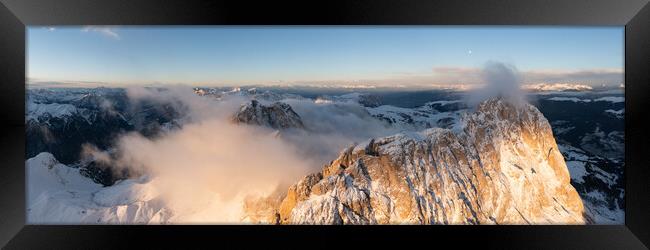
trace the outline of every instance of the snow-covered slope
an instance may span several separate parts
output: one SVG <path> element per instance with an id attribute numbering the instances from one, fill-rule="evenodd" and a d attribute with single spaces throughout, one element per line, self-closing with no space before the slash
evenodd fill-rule
<path id="1" fill-rule="evenodd" d="M 576 97 L 552 97 L 547 99 L 547 100 L 554 101 L 565 101 L 580 102 L 584 102 L 588 103 L 593 101 L 594 102 L 604 102 L 619 103 L 623 103 L 624 101 L 624 97 L 620 96 L 604 96 L 606 97 L 602 97 L 594 99 L 583 99 Z"/>
<path id="2" fill-rule="evenodd" d="M 381 101 L 379 97 L 375 95 L 359 93 L 357 91 L 352 93 L 345 94 L 341 95 L 333 96 L 324 95 L 326 96 L 321 96 L 315 99 L 315 103 L 356 103 L 361 105 L 365 107 L 377 107 L 381 105 Z"/>
<path id="3" fill-rule="evenodd" d="M 449 128 L 454 130 L 458 130 L 458 122 L 461 114 L 466 112 L 466 108 L 461 108 L 448 111 L 441 107 L 458 104 L 461 101 L 435 101 L 416 108 L 405 108 L 388 105 L 384 105 L 376 107 L 368 107 L 366 108 L 371 115 L 376 118 L 387 122 L 392 125 L 397 127 L 414 129 L 419 130 L 427 128 L 439 127 L 444 128 Z"/>
<path id="4" fill-rule="evenodd" d="M 575 147 L 564 144 L 558 144 L 560 150 L 565 158 L 567 166 L 569 170 L 573 185 L 580 195 L 587 211 L 593 218 L 597 224 L 620 224 L 624 223 L 625 214 L 623 205 L 624 203 L 624 185 L 621 179 L 622 175 L 622 167 L 618 167 L 619 164 L 601 156 L 594 155 Z"/>
<path id="5" fill-rule="evenodd" d="M 70 104 L 61 104 L 57 103 L 43 104 L 29 103 L 27 106 L 27 114 L 26 116 L 27 120 L 36 120 L 40 117 L 44 116 L 64 118 L 62 117 L 70 117 L 79 112 L 77 108 Z"/>
<path id="6" fill-rule="evenodd" d="M 44 152 L 26 161 L 28 181 L 27 194 L 27 223 L 32 224 L 85 224 L 108 223 L 112 224 L 121 223 L 131 224 L 164 223 L 171 217 L 170 213 L 157 198 L 157 193 L 146 179 L 132 179 L 121 181 L 110 187 L 104 187 L 81 175 L 78 169 L 61 164 L 50 154 Z"/>
<path id="7" fill-rule="evenodd" d="M 538 84 L 528 84 L 521 87 L 524 89 L 530 91 L 536 91 L 540 92 L 545 91 L 586 91 L 594 89 L 591 86 L 583 84 L 558 83 L 540 83 Z"/>
<path id="8" fill-rule="evenodd" d="M 277 102 L 286 99 L 306 99 L 299 95 L 292 94 L 286 93 L 278 93 L 271 91 L 260 91 L 256 88 L 242 88 L 238 87 L 232 88 L 200 88 L 198 87 L 193 89 L 196 95 L 213 97 L 219 99 L 236 96 L 245 97 L 258 100 L 272 102 Z"/>

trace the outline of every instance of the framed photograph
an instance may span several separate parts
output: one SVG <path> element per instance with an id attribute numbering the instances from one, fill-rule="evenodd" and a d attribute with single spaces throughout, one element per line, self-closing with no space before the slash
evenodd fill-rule
<path id="1" fill-rule="evenodd" d="M 153 242 L 178 249 L 208 242 L 233 247 L 266 242 L 344 246 L 372 243 L 465 244 L 487 248 L 646 249 L 650 242 L 648 210 L 647 111 L 650 7 L 646 1 L 393 1 L 351 1 L 312 3 L 205 1 L 161 3 L 154 1 L 2 1 L 2 47 L 3 167 L 2 243 L 7 249 L 56 248 L 123 248 L 128 241 Z"/>

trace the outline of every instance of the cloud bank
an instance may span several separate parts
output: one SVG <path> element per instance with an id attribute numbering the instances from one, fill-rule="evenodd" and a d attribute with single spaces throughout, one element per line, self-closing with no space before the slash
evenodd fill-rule
<path id="1" fill-rule="evenodd" d="M 381 78 L 375 78 L 348 80 L 333 80 L 329 81 L 321 80 L 281 81 L 255 82 L 254 85 L 277 86 L 301 86 L 331 88 L 350 88 L 361 89 L 394 88 L 439 89 L 469 90 L 483 85 L 482 68 L 474 67 L 453 67 L 435 67 L 429 72 L 395 74 Z M 583 89 L 580 85 L 593 88 L 606 87 L 619 87 L 624 81 L 622 69 L 599 69 L 577 70 L 548 70 L 538 70 L 520 71 L 522 85 L 530 87 L 546 85 L 570 85 Z M 74 87 L 103 86 L 112 86 L 117 87 L 130 85 L 125 83 L 113 83 L 69 81 L 61 82 L 43 80 L 38 82 L 33 80 L 28 83 L 34 87 L 55 87 L 63 85 Z M 235 86 L 247 84 L 230 84 L 220 83 L 216 80 L 212 82 L 192 83 L 196 86 Z M 575 87 L 568 87 L 570 90 Z"/>
<path id="2" fill-rule="evenodd" d="M 589 70 L 541 70 L 519 71 L 521 86 L 546 84 L 547 85 L 560 84 L 583 85 L 593 87 L 615 87 L 620 85 L 623 81 L 623 69 L 591 69 Z M 461 83 L 473 85 L 479 85 L 484 83 L 483 73 L 485 69 L 479 68 L 455 67 L 438 67 L 432 69 L 434 76 L 431 77 L 431 81 L 435 81 L 447 84 L 459 84 Z"/>
<path id="3" fill-rule="evenodd" d="M 147 138 L 135 132 L 120 136 L 110 154 L 89 146 L 85 148 L 85 153 L 112 166 L 116 172 L 126 168 L 133 173 L 143 173 L 150 177 L 150 181 L 165 203 L 175 214 L 172 220 L 177 223 L 239 223 L 245 214 L 242 206 L 247 199 L 265 197 L 279 190 L 286 191 L 288 186 L 306 174 L 315 172 L 337 156 L 340 150 L 355 142 L 360 142 L 374 136 L 391 134 L 397 132 L 380 121 L 371 117 L 361 106 L 352 104 L 318 104 L 311 100 L 285 100 L 301 117 L 308 130 L 284 130 L 277 136 L 277 131 L 264 127 L 232 123 L 230 118 L 239 109 L 240 105 L 249 101 L 247 96 L 228 96 L 220 100 L 207 96 L 197 96 L 189 86 L 167 86 L 163 89 L 136 87 L 127 88 L 127 95 L 132 103 L 140 101 L 156 102 L 160 105 L 171 105 L 178 109 L 185 110 L 180 129 L 170 131 L 157 138 Z"/>

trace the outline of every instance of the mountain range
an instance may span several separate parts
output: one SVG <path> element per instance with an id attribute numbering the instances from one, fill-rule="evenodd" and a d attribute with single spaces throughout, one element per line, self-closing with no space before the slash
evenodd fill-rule
<path id="1" fill-rule="evenodd" d="M 611 93 L 560 92 L 540 94 L 529 104 L 517 104 L 494 97 L 473 108 L 466 104 L 459 93 L 434 93 L 438 97 L 432 100 L 422 93 L 408 95 L 369 93 L 320 94 L 253 89 L 226 89 L 194 88 L 194 94 L 219 101 L 230 96 L 245 97 L 247 101 L 231 117 L 232 122 L 270 128 L 280 132 L 286 129 L 311 130 L 299 112 L 285 100 L 304 100 L 323 105 L 346 104 L 359 105 L 366 114 L 388 127 L 399 128 L 401 132 L 381 137 L 373 137 L 345 148 L 320 171 L 310 174 L 270 196 L 247 200 L 243 205 L 245 212 L 244 222 L 294 224 L 365 224 L 388 223 L 448 224 L 543 224 L 622 223 L 624 218 L 623 147 L 623 103 Z M 123 89 L 88 89 L 28 90 L 26 115 L 27 137 L 26 165 L 42 178 L 58 180 L 48 187 L 29 181 L 32 190 L 28 205 L 31 222 L 106 223 L 174 223 L 173 213 L 158 199 L 147 178 L 113 170 L 102 163 L 83 156 L 84 145 L 91 144 L 102 150 L 110 151 L 117 135 L 132 132 L 154 139 L 183 126 L 185 109 L 175 101 L 131 100 Z M 105 197 L 99 203 L 96 197 Z"/>

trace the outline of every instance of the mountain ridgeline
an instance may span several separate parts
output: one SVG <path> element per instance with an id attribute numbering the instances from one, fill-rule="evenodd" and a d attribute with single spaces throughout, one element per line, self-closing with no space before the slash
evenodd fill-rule
<path id="1" fill-rule="evenodd" d="M 104 164 L 83 158 L 84 145 L 91 145 L 101 150 L 109 150 L 113 145 L 114 141 L 119 135 L 129 132 L 137 132 L 147 137 L 156 137 L 164 131 L 179 126 L 176 120 L 182 116 L 182 109 L 172 103 L 162 103 L 146 100 L 130 101 L 124 89 L 114 89 L 99 88 L 95 89 L 58 89 L 54 90 L 46 89 L 29 90 L 26 105 L 27 111 L 25 124 L 26 128 L 26 159 L 32 158 L 42 152 L 49 152 L 61 163 L 78 167 L 84 175 L 105 186 L 111 185 L 117 180 L 127 178 L 125 174 L 117 174 Z"/>

